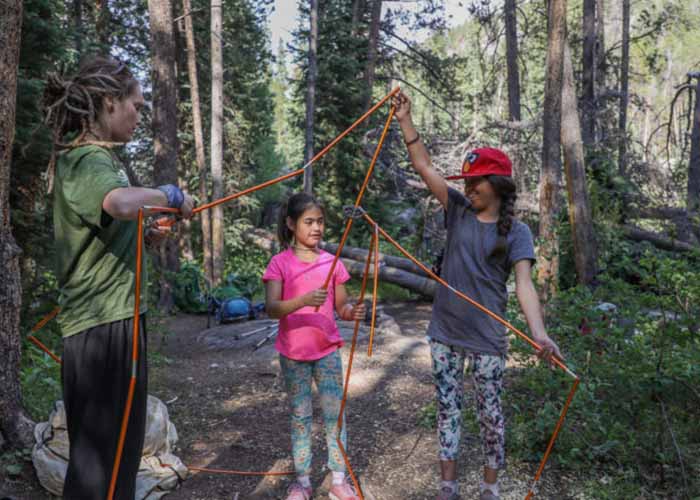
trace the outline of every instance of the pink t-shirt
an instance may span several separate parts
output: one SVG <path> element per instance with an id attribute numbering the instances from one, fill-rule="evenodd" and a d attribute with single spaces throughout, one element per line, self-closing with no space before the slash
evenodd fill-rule
<path id="1" fill-rule="evenodd" d="M 327 301 L 316 312 L 314 307 L 304 307 L 280 319 L 278 336 L 275 345 L 276 350 L 285 357 L 299 361 L 311 361 L 320 359 L 342 346 L 343 342 L 334 318 L 335 286 L 347 282 L 351 277 L 339 259 L 329 285 Z M 294 253 L 293 249 L 287 249 L 272 258 L 262 278 L 263 282 L 272 281 L 282 281 L 282 300 L 288 300 L 322 287 L 331 266 L 334 256 L 322 250 L 314 262 L 303 262 Z"/>

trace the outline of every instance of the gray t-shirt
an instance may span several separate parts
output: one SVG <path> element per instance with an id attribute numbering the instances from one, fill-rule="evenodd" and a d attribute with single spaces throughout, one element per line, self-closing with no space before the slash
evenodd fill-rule
<path id="1" fill-rule="evenodd" d="M 506 282 L 515 263 L 524 259 L 535 260 L 534 246 L 531 231 L 525 223 L 515 220 L 507 237 L 507 253 L 498 257 L 489 257 L 497 242 L 497 223 L 486 223 L 480 222 L 465 195 L 449 187 L 446 219 L 447 237 L 441 276 L 453 287 L 500 316 L 505 317 L 507 298 Z M 432 316 L 427 335 L 435 340 L 472 351 L 487 354 L 506 355 L 508 347 L 505 327 L 443 286 L 439 286 L 433 302 Z"/>

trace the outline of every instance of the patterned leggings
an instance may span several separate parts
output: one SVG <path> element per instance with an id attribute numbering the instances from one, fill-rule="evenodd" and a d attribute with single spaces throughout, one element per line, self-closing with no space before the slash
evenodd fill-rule
<path id="1" fill-rule="evenodd" d="M 312 383 L 314 379 L 319 392 L 328 451 L 328 466 L 331 471 L 340 472 L 345 470 L 344 461 L 336 440 L 337 434 L 337 424 L 343 392 L 342 361 L 338 350 L 318 360 L 309 362 L 292 360 L 280 355 L 280 362 L 289 398 L 291 410 L 291 425 L 292 447 L 295 469 L 298 475 L 309 475 L 311 471 L 312 452 L 311 447 L 312 413 Z M 345 424 L 343 427 L 340 440 L 347 450 Z"/>
<path id="2" fill-rule="evenodd" d="M 472 371 L 476 394 L 477 412 L 484 456 L 484 465 L 492 469 L 502 469 L 505 465 L 505 448 L 504 421 L 500 399 L 506 357 L 471 352 L 430 339 L 434 380 L 437 394 L 438 412 L 438 436 L 440 447 L 439 460 L 455 460 L 458 455 L 461 438 L 462 414 L 464 386 L 464 363 L 467 358 Z"/>

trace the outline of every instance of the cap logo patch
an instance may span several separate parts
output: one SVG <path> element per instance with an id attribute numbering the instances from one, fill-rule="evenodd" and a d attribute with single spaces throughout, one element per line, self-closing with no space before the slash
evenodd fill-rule
<path id="1" fill-rule="evenodd" d="M 471 151 L 467 153 L 466 158 L 467 168 L 463 171 L 467 172 L 471 166 L 472 165 L 476 162 L 479 156 L 479 154 L 473 151 Z"/>

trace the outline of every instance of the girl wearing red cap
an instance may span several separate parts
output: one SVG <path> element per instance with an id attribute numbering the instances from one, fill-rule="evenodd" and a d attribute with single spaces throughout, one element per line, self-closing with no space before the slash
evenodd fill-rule
<path id="1" fill-rule="evenodd" d="M 464 193 L 449 187 L 443 177 L 432 167 L 430 157 L 411 119 L 411 102 L 404 93 L 394 96 L 395 116 L 400 125 L 413 166 L 446 211 L 447 240 L 441 275 L 452 287 L 463 292 L 501 317 L 505 317 L 507 300 L 506 283 L 512 269 L 515 274 L 516 294 L 534 339 L 542 348 L 538 355 L 549 362 L 553 356 L 562 357 L 558 347 L 548 336 L 545 330 L 539 300 L 530 275 L 535 256 L 532 235 L 527 225 L 513 218 L 516 191 L 512 176 L 511 162 L 505 153 L 495 148 L 479 148 L 468 153 L 463 164 L 461 174 L 446 178 L 451 180 L 465 179 Z M 467 359 L 474 380 L 475 397 L 484 454 L 484 475 L 480 487 L 480 500 L 499 500 L 498 471 L 505 466 L 504 420 L 500 400 L 508 344 L 505 329 L 501 324 L 461 299 L 445 287 L 439 287 L 435 296 L 431 320 L 427 334 L 430 340 L 432 363 L 438 403 L 438 432 L 442 481 L 437 500 L 454 500 L 459 498 L 456 470 L 456 461 L 460 444 L 464 366 Z"/>

